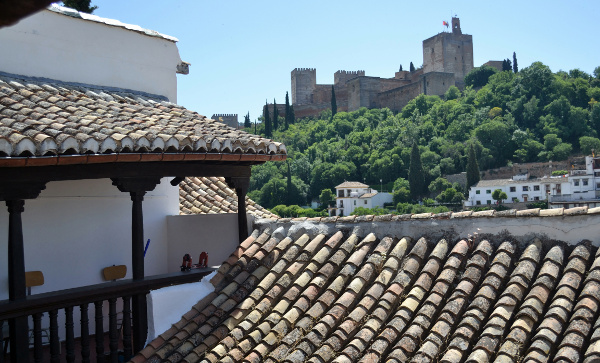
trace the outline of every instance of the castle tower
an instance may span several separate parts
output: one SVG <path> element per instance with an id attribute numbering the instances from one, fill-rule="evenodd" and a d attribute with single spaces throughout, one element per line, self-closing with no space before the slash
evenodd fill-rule
<path id="1" fill-rule="evenodd" d="M 351 71 L 339 70 L 334 73 L 334 84 L 336 87 L 339 85 L 343 86 L 349 80 L 357 77 L 364 76 L 365 76 L 365 70 Z"/>
<path id="2" fill-rule="evenodd" d="M 452 21 L 452 33 L 443 32 L 423 41 L 423 73 L 436 72 L 454 73 L 456 87 L 464 88 L 464 78 L 473 68 L 473 48 L 472 35 L 462 33 L 459 18 L 453 16 Z"/>
<path id="3" fill-rule="evenodd" d="M 291 81 L 292 103 L 294 105 L 305 104 L 309 104 L 313 102 L 313 95 L 316 88 L 316 68 L 295 68 L 291 73 Z"/>
<path id="4" fill-rule="evenodd" d="M 454 34 L 458 34 L 458 35 L 462 34 L 462 32 L 460 26 L 460 19 L 457 17 L 453 17 L 452 20 L 452 33 Z"/>

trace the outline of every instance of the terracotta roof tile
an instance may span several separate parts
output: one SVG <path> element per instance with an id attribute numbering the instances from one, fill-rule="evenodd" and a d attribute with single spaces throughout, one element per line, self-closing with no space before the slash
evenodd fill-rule
<path id="1" fill-rule="evenodd" d="M 58 157 L 66 155 L 89 156 L 94 157 L 109 153 L 130 154 L 155 154 L 162 157 L 166 153 L 180 153 L 206 155 L 214 154 L 231 154 L 239 159 L 242 154 L 264 155 L 270 158 L 279 155 L 285 157 L 285 146 L 273 141 L 239 131 L 167 101 L 164 97 L 127 90 L 65 82 L 0 73 L 0 114 L 2 118 L 0 130 L 0 157 Z M 76 163 L 87 162 L 88 157 L 73 159 Z"/>
<path id="2" fill-rule="evenodd" d="M 219 270 L 215 292 L 192 310 L 143 352 L 151 361 L 232 362 L 436 362 L 512 361 L 518 358 L 525 362 L 580 361 L 592 362 L 600 356 L 600 255 L 589 241 L 574 246 L 553 241 L 500 242 L 500 236 L 486 236 L 486 240 L 449 238 L 430 241 L 421 237 L 415 242 L 409 237 L 399 239 L 329 222 L 312 231 L 292 228 L 285 232 L 272 233 L 269 228 L 254 233 Z M 391 220 L 376 223 L 408 223 Z M 422 221 L 409 222 L 421 225 Z"/>

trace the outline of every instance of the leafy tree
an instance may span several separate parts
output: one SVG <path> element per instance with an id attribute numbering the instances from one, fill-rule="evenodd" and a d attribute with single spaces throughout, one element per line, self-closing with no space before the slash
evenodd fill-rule
<path id="1" fill-rule="evenodd" d="M 328 189 L 323 189 L 319 197 L 320 204 L 323 206 L 328 206 L 333 202 L 335 202 L 336 198 L 334 193 L 333 193 L 331 189 L 327 188 Z"/>
<path id="2" fill-rule="evenodd" d="M 91 14 L 99 7 L 97 6 L 90 6 L 91 0 L 63 0 L 62 2 L 65 7 L 68 7 L 76 10 L 82 12 Z"/>
<path id="3" fill-rule="evenodd" d="M 448 101 L 449 100 L 453 100 L 457 99 L 461 97 L 461 93 L 459 89 L 455 86 L 450 86 L 444 95 L 444 99 Z"/>
<path id="4" fill-rule="evenodd" d="M 277 130 L 279 126 L 278 114 L 278 110 L 276 101 L 274 98 L 273 109 L 274 107 L 273 116 L 272 124 L 273 126 L 273 130 Z"/>
<path id="5" fill-rule="evenodd" d="M 469 150 L 467 160 L 467 165 L 466 169 L 467 177 L 467 189 L 474 185 L 478 183 L 480 179 L 480 173 L 476 155 L 473 144 L 471 144 Z"/>
<path id="6" fill-rule="evenodd" d="M 413 143 L 410 156 L 410 162 L 408 179 L 409 181 L 411 197 L 413 200 L 417 200 L 421 198 L 424 194 L 425 186 L 426 188 L 422 164 L 419 149 L 416 143 Z"/>
<path id="7" fill-rule="evenodd" d="M 414 72 L 415 70 L 415 68 L 412 62 L 410 62 L 410 69 L 409 67 L 410 72 Z"/>
<path id="8" fill-rule="evenodd" d="M 428 188 L 431 193 L 438 194 L 447 189 L 452 187 L 452 185 L 447 179 L 442 177 L 439 177 L 430 183 Z"/>
<path id="9" fill-rule="evenodd" d="M 409 181 L 402 177 L 398 177 L 394 182 L 393 186 L 393 190 L 398 190 L 402 188 L 404 188 L 409 189 L 410 187 Z"/>
<path id="10" fill-rule="evenodd" d="M 518 72 L 518 64 L 516 54 L 516 52 L 513 52 L 513 72 L 516 73 Z"/>
<path id="11" fill-rule="evenodd" d="M 333 118 L 337 112 L 337 106 L 335 93 L 334 88 L 334 87 L 332 84 L 331 91 L 331 108 L 332 114 L 331 118 L 333 119 Z"/>
<path id="12" fill-rule="evenodd" d="M 493 75 L 498 72 L 495 68 L 488 66 L 483 66 L 474 68 L 471 72 L 465 76 L 465 84 L 472 87 L 476 88 L 485 86 L 488 82 L 489 78 Z"/>
<path id="13" fill-rule="evenodd" d="M 265 128 L 264 126 L 265 132 L 265 136 L 268 137 L 272 137 L 272 126 L 269 111 L 268 107 L 268 103 L 266 102 L 264 110 L 264 122 Z"/>
<path id="14" fill-rule="evenodd" d="M 498 202 L 498 204 L 502 204 L 503 200 L 507 199 L 508 197 L 506 193 L 500 189 L 497 189 L 492 192 L 492 198 Z"/>
<path id="15" fill-rule="evenodd" d="M 407 203 L 411 201 L 411 197 L 410 190 L 406 187 L 402 187 L 394 190 L 393 195 L 393 200 L 394 204 L 403 203 Z"/>
<path id="16" fill-rule="evenodd" d="M 451 187 L 446 189 L 436 197 L 436 201 L 440 203 L 462 203 L 462 201 L 466 199 L 465 198 L 463 194 L 455 189 Z"/>
<path id="17" fill-rule="evenodd" d="M 284 180 L 279 178 L 271 178 L 267 183 L 262 186 L 261 191 L 259 204 L 264 207 L 268 209 L 273 207 L 279 204 L 284 204 L 287 200 L 287 191 L 286 184 Z"/>
<path id="18" fill-rule="evenodd" d="M 249 128 L 251 127 L 251 123 L 249 113 L 248 111 L 248 114 L 244 116 L 244 128 Z"/>
<path id="19" fill-rule="evenodd" d="M 580 148 L 581 152 L 582 152 L 587 155 L 591 155 L 593 150 L 596 152 L 600 153 L 600 139 L 588 136 L 583 136 L 579 138 Z"/>

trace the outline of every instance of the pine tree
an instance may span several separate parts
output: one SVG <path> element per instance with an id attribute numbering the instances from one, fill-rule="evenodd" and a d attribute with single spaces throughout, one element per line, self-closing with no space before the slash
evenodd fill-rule
<path id="1" fill-rule="evenodd" d="M 518 72 L 518 65 L 516 56 L 516 52 L 513 52 L 513 72 L 516 73 Z"/>
<path id="2" fill-rule="evenodd" d="M 480 173 L 478 165 L 477 159 L 473 145 L 471 143 L 469 150 L 467 158 L 467 189 L 474 185 L 478 183 L 480 179 Z"/>
<path id="3" fill-rule="evenodd" d="M 409 175 L 408 175 L 411 198 L 414 200 L 420 199 L 423 195 L 426 187 L 424 177 L 423 169 L 419 150 L 417 144 L 413 142 L 410 158 Z"/>
<path id="4" fill-rule="evenodd" d="M 268 106 L 268 102 L 266 102 L 264 109 L 263 115 L 264 115 L 265 132 L 265 136 L 268 137 L 272 137 L 272 126 L 269 111 Z"/>
<path id="5" fill-rule="evenodd" d="M 99 7 L 95 6 L 90 6 L 91 0 L 64 0 L 62 2 L 65 7 L 68 7 L 76 10 L 82 12 L 92 14 L 94 10 L 95 10 Z"/>
<path id="6" fill-rule="evenodd" d="M 251 123 L 249 113 L 248 111 L 248 114 L 244 116 L 244 128 L 249 128 L 251 127 Z"/>
<path id="7" fill-rule="evenodd" d="M 410 62 L 410 69 L 409 67 L 410 72 L 414 72 L 415 70 L 415 68 L 412 62 Z"/>
<path id="8" fill-rule="evenodd" d="M 335 93 L 333 84 L 331 87 L 331 108 L 332 114 L 331 118 L 333 119 L 333 118 L 337 112 L 337 106 Z"/>
<path id="9" fill-rule="evenodd" d="M 273 130 L 277 130 L 279 126 L 278 121 L 278 112 L 276 100 L 274 98 L 273 109 L 274 107 L 273 116 Z"/>
<path id="10" fill-rule="evenodd" d="M 292 122 L 291 119 L 291 111 L 290 107 L 289 100 L 288 92 L 286 92 L 285 101 L 285 109 L 284 126 L 286 130 Z"/>

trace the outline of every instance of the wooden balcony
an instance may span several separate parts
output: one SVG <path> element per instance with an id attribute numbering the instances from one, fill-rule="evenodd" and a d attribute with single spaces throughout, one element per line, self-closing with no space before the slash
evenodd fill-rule
<path id="1" fill-rule="evenodd" d="M 146 277 L 139 279 L 122 280 L 28 296 L 17 301 L 0 300 L 0 324 L 10 323 L 12 332 L 15 329 L 32 329 L 33 341 L 32 355 L 34 362 L 88 362 L 92 361 L 101 362 L 107 361 L 118 362 L 120 357 L 129 360 L 137 351 L 132 342 L 136 340 L 145 342 L 147 334 L 147 314 L 142 314 L 143 319 L 131 320 L 131 302 L 137 300 L 145 300 L 148 293 L 152 290 L 163 287 L 200 281 L 205 276 L 212 272 L 214 268 L 202 268 L 189 271 Z M 41 326 L 42 314 L 48 314 L 50 321 L 49 349 L 43 346 L 42 337 L 43 330 Z M 61 344 L 59 337 L 58 314 L 64 312 L 66 340 Z M 75 338 L 75 323 L 73 318 L 75 308 L 81 311 L 80 330 L 80 337 Z M 28 335 L 17 334 L 15 344 L 20 347 L 32 345 Z M 94 311 L 95 332 L 90 332 L 89 311 L 91 306 Z M 108 319 L 108 352 L 105 351 L 105 332 L 103 328 L 105 319 Z M 1 351 L 0 363 L 9 362 L 8 358 Z M 108 315 L 103 314 L 103 304 L 108 301 Z M 123 311 L 117 311 L 117 302 L 122 299 Z M 121 330 L 116 319 L 120 312 L 122 317 Z M 21 356 L 18 361 L 30 361 L 27 357 Z M 32 317 L 33 327 L 28 325 L 29 317 Z M 4 341 L 2 334 L 0 328 L 0 341 Z M 90 342 L 90 336 L 94 336 L 94 341 Z M 95 359 L 90 358 L 95 354 Z M 93 354 L 90 348 L 94 348 Z"/>

